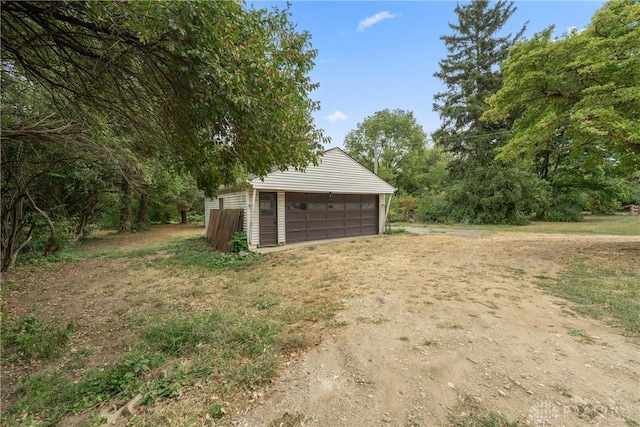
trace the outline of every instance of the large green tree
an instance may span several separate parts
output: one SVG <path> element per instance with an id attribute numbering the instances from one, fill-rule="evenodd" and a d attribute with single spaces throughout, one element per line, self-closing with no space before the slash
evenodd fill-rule
<path id="1" fill-rule="evenodd" d="M 483 116 L 487 121 L 514 119 L 511 137 L 506 144 L 498 149 L 498 159 L 535 173 L 540 179 L 549 183 L 552 190 L 552 199 L 548 209 L 538 213 L 543 218 L 571 220 L 579 219 L 581 210 L 589 209 L 595 212 L 607 212 L 617 208 L 626 195 L 624 176 L 640 167 L 640 45 L 640 1 L 614 0 L 595 13 L 589 26 L 583 31 L 573 31 L 555 39 L 550 28 L 515 46 L 503 67 L 504 77 L 503 87 L 487 100 L 491 107 Z"/>
<path id="2" fill-rule="evenodd" d="M 131 224 L 135 198 L 145 203 L 144 165 L 174 170 L 176 174 L 189 173 L 208 194 L 246 174 L 266 175 L 274 165 L 303 168 L 317 158 L 326 139 L 314 125 L 310 114 L 320 106 L 308 96 L 316 86 L 308 76 L 317 52 L 310 47 L 310 34 L 297 32 L 286 10 L 255 10 L 240 2 L 132 2 L 78 2 L 74 1 L 34 2 L 3 1 L 1 11 L 2 132 L 2 270 L 12 267 L 18 252 L 32 241 L 40 229 L 51 230 L 44 253 L 55 252 L 63 221 L 79 221 L 72 229 L 80 233 L 98 212 L 101 197 L 79 198 L 70 192 L 95 196 L 109 192 L 120 192 L 122 224 Z"/>
<path id="3" fill-rule="evenodd" d="M 487 107 L 485 99 L 495 93 L 502 86 L 502 75 L 499 66 L 507 57 L 509 50 L 524 32 L 525 26 L 516 35 L 500 33 L 508 20 L 516 10 L 513 1 L 500 0 L 492 4 L 487 0 L 474 0 L 469 3 L 456 6 L 455 10 L 459 22 L 448 26 L 453 30 L 453 34 L 440 36 L 448 51 L 447 56 L 439 62 L 440 68 L 434 75 L 445 84 L 446 90 L 434 96 L 433 110 L 438 112 L 443 123 L 434 135 L 435 144 L 453 155 L 451 168 L 455 178 L 461 178 L 476 165 L 485 166 L 493 164 L 495 155 L 494 148 L 502 143 L 510 125 L 503 120 L 489 121 L 479 120 Z"/>
<path id="4" fill-rule="evenodd" d="M 555 166 L 569 159 L 587 168 L 609 163 L 627 171 L 636 170 L 640 165 L 640 1 L 615 0 L 608 3 L 594 15 L 589 26 L 582 32 L 572 32 L 559 39 L 553 38 L 550 28 L 515 46 L 504 66 L 504 86 L 487 100 L 492 108 L 483 115 L 489 121 L 514 118 L 513 134 L 508 143 L 499 150 L 499 158 L 524 166 L 535 165 L 540 178 L 545 179 Z"/>
<path id="5" fill-rule="evenodd" d="M 449 24 L 454 34 L 441 36 L 448 50 L 448 56 L 440 61 L 440 71 L 433 74 L 444 82 L 447 91 L 435 95 L 433 108 L 440 114 L 442 125 L 433 135 L 436 145 L 452 155 L 449 167 L 452 180 L 447 192 L 446 201 L 441 204 L 449 211 L 446 215 L 450 220 L 481 223 L 523 223 L 531 211 L 540 204 L 538 198 L 544 195 L 544 190 L 534 190 L 535 178 L 524 172 L 512 171 L 495 159 L 495 149 L 505 143 L 510 130 L 511 121 L 502 118 L 491 121 L 480 120 L 487 107 L 486 98 L 494 94 L 502 85 L 502 75 L 500 66 L 507 57 L 509 51 L 525 31 L 525 26 L 516 34 L 504 34 L 503 27 L 516 10 L 514 2 L 501 0 L 491 4 L 488 0 L 474 0 L 454 8 L 459 20 L 457 24 Z M 533 199 L 517 200 L 525 195 L 532 195 Z"/>
<path id="6" fill-rule="evenodd" d="M 415 119 L 412 112 L 398 109 L 394 110 L 385 109 L 377 112 L 366 118 L 347 134 L 344 141 L 345 148 L 348 153 L 371 171 L 393 184 L 398 176 L 402 171 L 402 163 L 407 153 L 425 146 L 426 140 L 426 135 L 422 128 Z"/>
<path id="7" fill-rule="evenodd" d="M 44 86 L 59 109 L 72 109 L 79 115 L 93 119 L 97 116 L 128 137 L 134 151 L 140 153 L 163 153 L 166 159 L 189 170 L 201 187 L 209 193 L 215 192 L 219 184 L 232 183 L 242 173 L 267 174 L 274 165 L 304 167 L 319 154 L 324 137 L 313 125 L 311 114 L 319 105 L 308 96 L 316 86 L 309 77 L 316 51 L 310 48 L 310 34 L 297 32 L 286 11 L 254 10 L 241 3 L 200 1 L 188 2 L 22 2 L 2 1 L 2 60 L 28 79 Z"/>

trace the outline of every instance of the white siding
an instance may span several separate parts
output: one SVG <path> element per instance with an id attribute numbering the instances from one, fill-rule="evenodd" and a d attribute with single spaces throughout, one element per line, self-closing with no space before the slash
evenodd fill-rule
<path id="1" fill-rule="evenodd" d="M 285 197 L 285 192 L 280 190 L 277 194 L 277 216 L 278 238 L 278 244 L 282 244 L 286 243 L 286 229 L 285 214 L 286 210 Z"/>
<path id="2" fill-rule="evenodd" d="M 286 191 L 311 192 L 326 192 L 361 194 L 392 194 L 396 189 L 361 165 L 339 148 L 327 150 L 319 160 L 318 166 L 309 165 L 304 172 L 290 170 L 273 172 L 267 175 L 263 181 L 258 178 L 252 180 L 253 187 L 259 190 L 275 189 Z"/>
<path id="3" fill-rule="evenodd" d="M 207 229 L 209 221 L 209 211 L 212 209 L 220 209 L 220 204 L 219 200 L 223 198 L 223 209 L 244 209 L 243 230 L 247 230 L 248 219 L 247 212 L 247 191 L 238 191 L 240 192 L 225 193 L 219 194 L 216 199 L 205 198 L 205 233 Z"/>
<path id="4" fill-rule="evenodd" d="M 249 244 L 250 248 L 257 248 L 259 241 L 259 195 L 257 191 L 255 197 L 255 204 L 253 198 L 253 191 L 248 191 L 247 204 L 248 208 L 247 210 L 251 212 L 250 224 L 251 230 L 247 233 L 248 235 Z"/>

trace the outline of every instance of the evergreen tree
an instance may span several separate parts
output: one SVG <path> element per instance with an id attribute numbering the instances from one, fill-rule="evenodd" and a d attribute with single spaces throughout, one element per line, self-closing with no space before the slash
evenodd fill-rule
<path id="1" fill-rule="evenodd" d="M 495 156 L 494 148 L 502 144 L 505 132 L 509 130 L 509 123 L 504 121 L 479 121 L 487 106 L 485 99 L 497 92 L 503 82 L 499 66 L 506 59 L 510 49 L 525 31 L 526 25 L 515 35 L 510 34 L 502 36 L 497 34 L 516 10 L 513 1 L 509 2 L 501 0 L 490 7 L 488 0 L 475 0 L 468 4 L 458 5 L 455 9 L 459 22 L 455 24 L 448 24 L 455 34 L 441 36 L 449 52 L 446 58 L 439 62 L 441 70 L 433 75 L 445 83 L 447 90 L 434 96 L 433 109 L 440 114 L 442 125 L 434 135 L 434 140 L 439 147 L 452 154 L 451 172 L 454 178 L 464 178 L 469 170 L 476 166 L 488 166 L 492 164 Z"/>
<path id="2" fill-rule="evenodd" d="M 457 6 L 455 10 L 459 20 L 457 24 L 448 24 L 455 33 L 441 37 L 449 53 L 440 63 L 440 71 L 434 74 L 445 83 L 447 90 L 434 96 L 434 110 L 440 113 L 442 125 L 434 134 L 434 140 L 437 146 L 452 156 L 449 167 L 452 184 L 448 191 L 446 203 L 449 219 L 462 222 L 483 223 L 525 223 L 529 215 L 536 210 L 546 196 L 546 189 L 541 187 L 533 174 L 512 170 L 495 160 L 496 148 L 504 145 L 510 132 L 511 121 L 507 119 L 492 121 L 481 120 L 484 111 L 488 109 L 486 99 L 498 91 L 502 85 L 501 65 L 506 59 L 512 46 L 518 41 L 526 29 L 526 25 L 516 34 L 501 35 L 503 27 L 516 10 L 513 1 L 500 0 L 490 5 L 489 0 L 474 0 L 467 4 Z"/>

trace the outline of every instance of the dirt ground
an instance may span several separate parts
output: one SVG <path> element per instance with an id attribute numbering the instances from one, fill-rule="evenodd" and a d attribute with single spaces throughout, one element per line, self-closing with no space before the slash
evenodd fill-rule
<path id="1" fill-rule="evenodd" d="M 280 376 L 245 413 L 231 414 L 223 422 L 239 427 L 270 426 L 421 426 L 448 425 L 452 408 L 469 399 L 483 407 L 504 414 L 508 419 L 538 426 L 640 426 L 640 342 L 603 323 L 574 313 L 570 303 L 542 292 L 535 282 L 560 274 L 574 256 L 589 256 L 597 262 L 637 269 L 638 236 L 590 236 L 498 232 L 464 237 L 451 234 L 402 235 L 292 248 L 280 254 L 265 254 L 285 263 L 289 256 L 326 269 L 325 277 L 342 282 L 348 290 L 343 309 L 323 331 L 320 343 L 299 358 L 286 363 Z M 124 344 L 115 338 L 126 326 L 117 311 L 124 301 L 143 305 L 115 284 L 132 280 L 136 273 L 127 269 L 127 260 L 94 258 L 44 272 L 22 268 L 3 276 L 8 317 L 17 318 L 34 310 L 81 325 L 71 348 L 93 347 L 93 364 L 103 364 Z M 163 227 L 126 241 L 119 238 L 117 245 L 144 245 L 172 238 L 200 235 L 203 230 L 191 227 Z M 16 366 L 3 369 L 3 389 L 30 367 Z M 587 342 L 569 334 L 570 328 L 586 331 L 594 342 Z M 106 236 L 89 248 L 99 250 L 118 237 Z M 633 241 L 634 255 L 622 250 Z M 69 364 L 71 355 L 51 365 Z M 149 282 L 149 291 L 159 284 Z"/>
<path id="2" fill-rule="evenodd" d="M 553 277 L 563 269 L 567 258 L 580 251 L 615 260 L 620 242 L 639 241 L 637 237 L 572 236 L 511 233 L 498 233 L 471 238 L 446 235 L 406 236 L 400 249 L 393 244 L 372 268 L 343 275 L 342 279 L 352 284 L 354 297 L 345 301 L 346 309 L 335 318 L 347 326 L 328 331 L 323 342 L 286 370 L 261 403 L 234 421 L 235 426 L 428 426 L 446 424 L 450 409 L 469 397 L 483 407 L 500 412 L 512 421 L 548 426 L 635 425 L 640 421 L 640 346 L 617 330 L 572 312 L 567 302 L 544 293 L 534 284 L 537 276 Z M 597 342 L 588 344 L 568 334 L 568 327 L 586 331 Z"/>

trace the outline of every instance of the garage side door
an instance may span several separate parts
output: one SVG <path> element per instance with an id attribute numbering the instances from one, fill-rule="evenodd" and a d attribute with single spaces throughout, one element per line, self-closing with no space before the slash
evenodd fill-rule
<path id="1" fill-rule="evenodd" d="M 310 193 L 286 193 L 286 241 L 289 243 L 334 238 L 378 234 L 378 195 L 342 194 Z"/>

